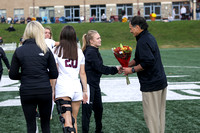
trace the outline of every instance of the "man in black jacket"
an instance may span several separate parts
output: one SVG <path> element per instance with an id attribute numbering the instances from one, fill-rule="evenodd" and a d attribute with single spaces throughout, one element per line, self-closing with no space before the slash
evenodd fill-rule
<path id="1" fill-rule="evenodd" d="M 5 53 L 3 49 L 0 47 L 0 80 L 1 82 L 1 77 L 3 73 L 3 68 L 1 59 L 2 60 L 3 60 L 9 72 L 10 66 L 10 65 Z"/>
<path id="2" fill-rule="evenodd" d="M 165 127 L 165 113 L 167 85 L 167 81 L 160 55 L 160 52 L 155 38 L 147 31 L 148 25 L 143 17 L 137 16 L 134 16 L 129 24 L 130 32 L 136 37 L 137 43 L 135 54 L 135 58 L 130 62 L 129 63 L 129 67 L 127 68 L 123 68 L 123 71 L 125 75 L 129 74 L 136 73 L 139 79 L 140 85 L 140 89 L 142 92 L 143 101 L 143 106 L 144 118 L 145 120 L 150 133 L 164 133 Z"/>

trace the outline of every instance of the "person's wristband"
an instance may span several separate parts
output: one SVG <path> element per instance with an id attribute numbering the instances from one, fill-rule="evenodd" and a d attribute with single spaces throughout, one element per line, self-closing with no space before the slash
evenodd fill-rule
<path id="1" fill-rule="evenodd" d="M 135 70 L 133 66 L 132 71 L 132 73 L 135 73 Z"/>

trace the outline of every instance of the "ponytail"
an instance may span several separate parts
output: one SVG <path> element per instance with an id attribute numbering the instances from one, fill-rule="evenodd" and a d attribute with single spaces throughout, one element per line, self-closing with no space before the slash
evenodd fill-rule
<path id="1" fill-rule="evenodd" d="M 83 52 L 86 48 L 86 41 L 87 37 L 86 39 L 87 35 L 88 34 L 84 34 L 82 38 L 82 50 Z"/>
<path id="2" fill-rule="evenodd" d="M 93 35 L 97 33 L 99 33 L 95 30 L 89 30 L 88 33 L 83 35 L 82 40 L 83 45 L 82 46 L 82 50 L 83 52 L 86 48 L 86 46 L 90 46 L 90 40 L 94 39 L 93 38 Z"/>

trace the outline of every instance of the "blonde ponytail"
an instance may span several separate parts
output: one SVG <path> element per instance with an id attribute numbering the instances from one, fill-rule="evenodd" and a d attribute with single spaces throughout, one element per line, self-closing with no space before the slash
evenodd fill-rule
<path id="1" fill-rule="evenodd" d="M 97 33 L 99 33 L 95 30 L 89 30 L 88 33 L 83 35 L 82 40 L 83 45 L 82 46 L 82 50 L 83 52 L 86 48 L 86 46 L 90 46 L 90 40 L 94 39 L 93 38 L 93 35 Z"/>

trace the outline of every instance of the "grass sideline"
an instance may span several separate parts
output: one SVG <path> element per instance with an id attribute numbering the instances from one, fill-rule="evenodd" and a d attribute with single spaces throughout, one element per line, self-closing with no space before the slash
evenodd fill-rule
<path id="1" fill-rule="evenodd" d="M 103 129 L 105 133 L 120 133 L 124 132 L 131 133 L 148 133 L 145 122 L 143 116 L 142 106 L 142 102 L 122 102 L 120 103 L 104 103 L 103 122 Z M 163 63 L 165 67 L 166 74 L 167 76 L 178 75 L 189 75 L 189 77 L 178 77 L 174 78 L 168 77 L 168 82 L 191 82 L 200 81 L 200 68 L 199 57 L 200 48 L 172 48 L 168 49 L 160 49 Z M 165 133 L 198 133 L 200 130 L 200 121 L 199 117 L 200 113 L 200 100 L 173 100 L 171 101 L 167 101 L 166 110 L 166 129 Z M 26 125 L 25 121 L 21 107 L 0 107 L 0 115 L 1 119 L 0 124 L 0 132 L 12 132 L 19 133 L 26 132 Z M 100 50 L 105 64 L 108 65 L 118 65 L 118 63 L 114 57 L 113 53 L 109 50 Z M 55 107 L 53 116 L 53 120 L 51 120 L 51 133 L 62 132 L 61 126 L 58 117 L 57 112 Z M 3 101 L 7 99 L 12 99 L 19 95 L 19 92 L 15 91 L 16 92 L 0 92 L 0 101 Z M 94 119 L 92 115 L 90 126 L 90 133 L 95 132 Z M 81 107 L 80 109 L 78 119 L 78 132 L 81 132 Z M 9 59 L 11 59 L 12 53 L 8 53 Z M 195 91 L 200 92 L 200 89 L 196 89 Z M 112 77 L 110 76 L 102 76 L 105 77 Z M 132 76 L 137 76 L 135 75 L 129 75 Z M 178 93 L 183 93 L 181 92 L 175 92 Z"/>
<path id="2" fill-rule="evenodd" d="M 167 76 L 176 75 L 189 75 L 189 77 L 182 77 L 172 78 L 168 77 L 168 82 L 189 82 L 200 81 L 200 68 L 199 57 L 200 48 L 176 48 L 179 47 L 199 47 L 199 34 L 200 28 L 199 21 L 178 21 L 170 23 L 154 22 L 148 22 L 150 26 L 150 31 L 156 38 L 161 48 L 166 48 L 164 49 L 160 49 L 163 63 L 165 67 L 166 74 Z M 104 103 L 103 122 L 103 128 L 105 133 L 120 133 L 124 132 L 131 133 L 148 133 L 143 117 L 142 106 L 142 102 L 124 102 L 120 103 Z M 200 118 L 199 120 L 200 112 L 200 100 L 180 100 L 176 101 L 167 101 L 166 112 L 166 133 L 196 133 L 200 132 Z M 119 65 L 112 52 L 111 51 L 111 47 L 118 45 L 119 41 L 124 40 L 123 44 L 129 44 L 133 43 L 132 46 L 135 46 L 135 39 L 128 31 L 128 23 L 113 23 L 111 27 L 109 24 L 99 23 L 90 24 L 84 23 L 86 24 L 74 24 L 79 36 L 80 35 L 90 29 L 99 27 L 96 25 L 103 26 L 99 31 L 101 35 L 102 33 L 103 45 L 101 49 L 107 49 L 105 50 L 100 50 L 105 64 L 108 65 Z M 18 133 L 26 132 L 26 124 L 21 107 L 0 107 L 0 132 L 7 133 L 11 132 Z M 59 132 L 58 133 L 62 132 L 56 109 L 54 109 L 53 119 L 51 122 L 51 133 Z M 18 92 L 0 92 L 0 101 L 14 98 L 15 96 L 19 96 Z M 81 132 L 81 107 L 78 118 L 78 132 Z M 90 131 L 91 133 L 95 131 L 94 120 L 92 116 L 90 126 Z M 56 34 L 60 32 L 54 25 L 51 25 L 53 29 L 56 41 Z M 10 62 L 13 52 L 6 52 Z M 65 25 L 58 24 L 58 29 Z M 111 31 L 107 31 L 107 28 L 113 27 Z M 106 41 L 106 38 L 112 42 L 112 44 Z M 7 74 L 5 69 L 3 74 Z M 102 76 L 105 77 L 113 77 L 111 76 Z M 129 75 L 133 77 L 137 75 Z M 200 92 L 200 88 L 196 91 Z M 84 29 L 86 26 L 88 29 Z M 113 32 L 119 32 L 117 33 L 112 33 Z"/>
<path id="3" fill-rule="evenodd" d="M 149 31 L 154 35 L 158 42 L 158 44 L 160 48 L 193 47 L 200 47 L 200 39 L 199 35 L 200 31 L 200 21 L 175 21 L 166 23 L 164 22 L 159 21 L 151 22 L 153 21 L 148 21 L 149 27 Z M 114 23 L 77 23 L 55 24 L 43 24 L 44 27 L 48 25 L 52 27 L 54 38 L 54 40 L 59 41 L 59 35 L 61 30 L 63 26 L 68 25 L 72 25 L 75 29 L 77 33 L 77 37 L 81 40 L 83 34 L 92 29 L 96 30 L 100 33 L 102 40 L 102 45 L 101 49 L 109 49 L 112 47 L 116 47 L 120 43 L 134 47 L 135 47 L 136 43 L 135 37 L 133 37 L 133 35 L 129 33 L 129 23 L 124 23 L 116 22 Z M 20 38 L 23 34 L 26 24 L 14 24 L 14 26 L 16 30 L 15 32 L 9 32 L 5 30 L 10 26 L 7 24 L 0 24 L 0 30 L 1 32 L 0 36 L 2 36 L 4 40 L 4 43 L 16 42 L 18 43 Z"/>

